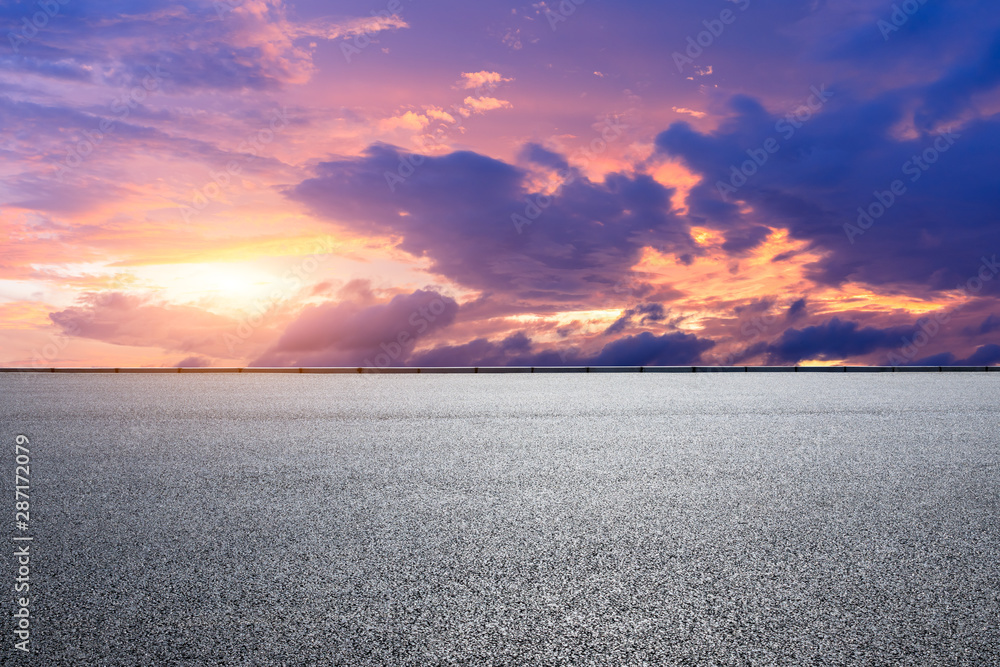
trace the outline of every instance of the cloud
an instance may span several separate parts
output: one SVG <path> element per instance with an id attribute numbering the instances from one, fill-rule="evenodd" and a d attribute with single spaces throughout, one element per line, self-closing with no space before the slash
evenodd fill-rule
<path id="1" fill-rule="evenodd" d="M 235 332 L 238 325 L 236 320 L 208 312 L 195 307 L 157 302 L 148 297 L 111 292 L 86 296 L 81 305 L 50 313 L 49 318 L 67 335 L 91 339 L 119 345 L 142 346 L 221 357 L 233 356 L 224 341 L 225 334 Z"/>
<path id="2" fill-rule="evenodd" d="M 459 82 L 464 89 L 492 89 L 501 83 L 513 81 L 513 78 L 505 78 L 499 72 L 483 71 L 478 72 L 468 73 L 461 73 L 462 80 Z"/>
<path id="3" fill-rule="evenodd" d="M 884 93 L 869 101 L 859 101 L 841 89 L 823 108 L 795 126 L 783 115 L 768 112 L 758 99 L 738 95 L 729 100 L 730 115 L 714 131 L 698 132 L 685 122 L 674 123 L 655 140 L 659 152 L 680 159 L 703 179 L 686 196 L 691 217 L 726 236 L 726 251 L 742 254 L 766 237 L 765 228 L 789 230 L 791 238 L 804 241 L 822 258 L 809 267 L 808 279 L 831 286 L 854 283 L 924 295 L 954 288 L 973 276 L 981 261 L 975 247 L 1000 248 L 1000 228 L 995 223 L 995 205 L 1000 176 L 988 157 L 1000 151 L 1000 116 L 971 120 L 945 137 L 934 134 L 901 135 L 894 130 L 906 119 L 907 109 L 925 96 L 927 88 L 903 93 Z M 906 190 L 870 225 L 860 214 L 875 205 L 896 180 Z M 759 165 L 753 161 L 770 139 L 778 148 Z M 865 229 L 859 236 L 848 233 L 860 220 Z M 999 281 L 990 281 L 984 291 L 996 292 Z M 743 167 L 751 176 L 734 176 Z M 934 163 L 921 161 L 926 152 Z"/>
<path id="4" fill-rule="evenodd" d="M 552 151 L 537 143 L 528 143 L 523 146 L 520 152 L 519 157 L 523 160 L 555 170 L 562 170 L 570 168 L 568 162 L 564 156 Z"/>
<path id="5" fill-rule="evenodd" d="M 789 307 L 786 313 L 786 318 L 789 322 L 793 322 L 804 316 L 807 312 L 808 302 L 806 298 L 801 298 L 792 303 Z"/>
<path id="6" fill-rule="evenodd" d="M 256 366 L 374 366 L 382 367 L 403 365 L 417 343 L 429 335 L 451 325 L 458 311 L 458 304 L 451 298 L 432 290 L 423 290 L 397 295 L 387 302 L 380 302 L 366 289 L 358 289 L 356 285 L 353 292 L 342 292 L 340 301 L 307 307 L 285 330 L 277 342 L 249 365 Z"/>
<path id="7" fill-rule="evenodd" d="M 793 364 L 806 360 L 843 360 L 860 357 L 882 350 L 898 348 L 903 340 L 914 333 L 914 327 L 907 326 L 882 329 L 871 327 L 861 328 L 857 322 L 847 321 L 835 317 L 823 324 L 811 326 L 801 329 L 786 329 L 776 341 L 767 347 L 767 352 L 772 363 L 783 364 Z"/>
<path id="8" fill-rule="evenodd" d="M 772 230 L 767 227 L 759 225 L 735 230 L 733 230 L 727 233 L 722 248 L 728 253 L 732 255 L 744 255 L 758 246 L 765 241 L 770 235 Z"/>
<path id="9" fill-rule="evenodd" d="M 940 79 L 928 87 L 924 92 L 923 105 L 916 114 L 916 123 L 921 129 L 930 130 L 945 121 L 951 120 L 967 108 L 975 94 L 993 89 L 1000 83 L 1000 33 L 996 33 L 989 47 L 971 63 L 955 66 Z"/>
<path id="10" fill-rule="evenodd" d="M 506 32 L 501 40 L 504 45 L 515 51 L 519 50 L 523 47 L 523 43 L 521 39 L 521 30 L 519 29 L 511 29 Z"/>
<path id="11" fill-rule="evenodd" d="M 432 120 L 437 120 L 449 123 L 453 125 L 456 121 L 454 117 L 440 108 L 431 106 L 424 111 L 427 117 Z"/>
<path id="12" fill-rule="evenodd" d="M 408 111 L 403 114 L 379 121 L 379 128 L 383 131 L 391 131 L 401 129 L 415 131 L 419 131 L 426 127 L 430 122 L 428 117 L 418 114 L 412 111 Z"/>
<path id="13" fill-rule="evenodd" d="M 362 17 L 338 21 L 318 20 L 302 24 L 292 24 L 289 29 L 290 33 L 298 38 L 307 37 L 322 38 L 332 40 L 342 38 L 349 38 L 361 35 L 371 35 L 384 31 L 402 29 L 410 27 L 406 20 L 395 14 L 385 16 Z"/>
<path id="14" fill-rule="evenodd" d="M 988 344 L 979 347 L 973 355 L 957 363 L 956 365 L 996 365 L 1000 364 L 1000 345 L 994 344 Z"/>
<path id="15" fill-rule="evenodd" d="M 397 15 L 349 17 L 338 19 L 295 20 L 289 16 L 288 7 L 282 0 L 242 0 L 238 2 L 201 2 L 181 0 L 165 8 L 154 2 L 90 4 L 84 9 L 69 3 L 52 21 L 51 28 L 42 30 L 30 42 L 31 56 L 9 61 L 19 70 L 56 78 L 89 76 L 112 86 L 147 66 L 160 64 L 173 75 L 169 84 L 172 89 L 267 90 L 307 81 L 317 68 L 312 58 L 316 40 L 337 40 L 407 28 L 409 24 Z"/>
<path id="16" fill-rule="evenodd" d="M 211 360 L 199 355 L 193 355 L 185 358 L 177 362 L 174 366 L 183 368 L 188 367 L 192 368 L 209 367 L 213 365 Z"/>
<path id="17" fill-rule="evenodd" d="M 475 367 L 519 365 L 511 363 L 512 359 L 523 359 L 531 350 L 533 342 L 522 332 L 516 332 L 498 342 L 492 342 L 485 338 L 478 338 L 463 344 L 439 346 L 414 355 L 409 361 L 410 366 L 431 367 L 471 366 Z"/>
<path id="18" fill-rule="evenodd" d="M 481 3 L 423 7 L 420 22 L 441 27 L 432 41 L 397 14 L 306 19 L 283 0 L 204 1 L 110 0 L 102 4 L 70 2 L 23 48 L 0 55 L 0 123 L 5 129 L 5 196 L 12 227 L 0 263 L 46 295 L 89 284 L 73 264 L 148 262 L 169 246 L 173 255 L 210 253 L 215 239 L 295 224 L 314 226 L 299 205 L 380 260 L 400 260 L 475 295 L 455 310 L 454 323 L 423 335 L 391 361 L 437 358 L 532 364 L 594 362 L 603 354 L 624 358 L 626 342 L 638 357 L 673 348 L 679 360 L 739 348 L 754 359 L 879 361 L 910 331 L 904 310 L 963 301 L 953 324 L 921 353 L 936 361 L 991 359 L 999 280 L 955 297 L 1000 245 L 996 213 L 1000 143 L 1000 15 L 992 2 L 928 3 L 886 42 L 875 24 L 890 8 L 870 0 L 750 3 L 726 32 L 679 74 L 670 55 L 705 27 L 705 5 L 692 0 L 627 7 L 593 4 L 555 32 L 542 15 L 522 7 L 499 20 Z M 287 363 L 374 360 L 397 322 L 384 313 L 394 299 L 415 295 L 411 284 L 375 295 L 370 289 L 276 318 L 246 345 L 245 358 Z M 219 341 L 237 322 L 201 309 L 121 293 L 85 299 L 52 315 L 70 331 L 115 344 L 160 347 L 188 363 L 233 353 Z M 461 135 L 470 150 L 417 157 L 380 144 L 363 151 L 375 132 L 422 135 L 476 114 L 483 124 Z M 177 228 L 174 209 L 234 158 L 248 163 L 204 218 L 206 229 Z M 545 100 L 534 120 L 496 112 L 522 103 L 500 89 L 515 78 L 498 72 L 485 33 L 544 65 L 512 71 L 526 99 Z M 167 75 L 162 85 L 91 149 L 83 139 L 113 114 L 106 102 L 135 86 L 157 64 Z M 613 109 L 633 125 L 636 143 L 620 142 L 590 161 L 585 177 L 566 156 L 601 135 L 591 121 Z M 289 133 L 252 161 L 232 148 L 285 99 L 296 109 Z M 908 189 L 862 235 L 849 239 L 843 230 L 898 178 Z M 348 68 L 339 47 L 392 33 L 406 62 L 373 54 Z M 958 141 L 914 181 L 902 170 L 952 125 Z M 772 137 L 781 146 L 728 198 L 717 189 Z M 400 106 L 399 89 L 428 90 L 428 101 L 468 98 L 462 112 L 433 106 Z M 83 167 L 58 180 L 51 174 L 78 146 L 88 151 Z M 754 336 L 731 340 L 758 308 L 772 319 Z M 0 7 L 10 27 L 40 5 L 25 0 Z M 836 95 L 816 113 L 808 113 L 809 87 L 823 84 Z M 356 342 L 323 315 L 356 323 L 373 341 Z M 681 316 L 698 322 L 697 346 L 674 332 Z M 656 126 L 671 105 L 691 122 Z M 485 69 L 456 75 L 454 53 Z M 787 247 L 764 267 L 758 251 L 773 244 Z M 329 110 L 328 85 L 336 85 L 346 109 Z M 609 328 L 627 282 L 632 303 Z M 572 321 L 574 311 L 606 311 L 586 325 Z M 622 46 L 611 55 L 593 51 L 594 40 Z M 711 258 L 718 277 L 692 280 Z M 296 317 L 280 347 L 277 328 Z M 656 135 L 656 155 L 637 138 Z M 792 126 L 786 114 L 809 116 Z M 314 304 L 330 290 L 304 297 Z"/>
<path id="19" fill-rule="evenodd" d="M 715 345 L 714 341 L 699 338 L 695 335 L 678 332 L 657 336 L 649 332 L 644 332 L 635 336 L 624 337 L 606 345 L 600 353 L 586 364 L 598 366 L 683 365 L 696 365 L 700 363 L 702 353 L 710 349 Z"/>
<path id="20" fill-rule="evenodd" d="M 666 315 L 661 304 L 653 303 L 649 304 L 642 304 L 624 311 L 621 317 L 606 329 L 605 333 L 610 334 L 619 333 L 633 323 L 633 318 L 639 317 L 641 325 L 653 322 L 659 322 L 665 319 Z"/>
<path id="21" fill-rule="evenodd" d="M 967 336 L 972 336 L 985 335 L 1000 330 L 1000 317 L 992 313 L 977 326 L 970 326 L 963 329 L 963 333 Z"/>
<path id="22" fill-rule="evenodd" d="M 287 196 L 306 205 L 318 217 L 356 234 L 398 237 L 400 249 L 430 261 L 430 270 L 466 287 L 535 303 L 584 304 L 590 309 L 624 277 L 639 260 L 643 248 L 649 246 L 668 252 L 695 247 L 686 228 L 672 212 L 672 191 L 646 175 L 609 174 L 603 183 L 594 183 L 579 173 L 548 201 L 544 211 L 527 208 L 539 195 L 529 191 L 527 173 L 514 165 L 471 152 L 456 152 L 440 156 L 407 156 L 394 147 L 376 143 L 360 156 L 319 163 L 315 176 L 286 191 Z M 528 214 L 536 217 L 529 225 L 519 226 L 515 222 Z M 531 153 L 556 164 L 554 154 Z"/>
<path id="23" fill-rule="evenodd" d="M 67 81 L 88 82 L 93 80 L 93 74 L 87 67 L 75 62 L 55 62 L 38 57 L 20 54 L 0 55 L 0 64 L 6 70 L 19 72 L 25 74 L 36 74 L 48 78 Z"/>
<path id="24" fill-rule="evenodd" d="M 466 97 L 464 101 L 464 105 L 473 112 L 481 114 L 492 110 L 504 108 L 513 108 L 513 105 L 508 101 L 490 97 L 482 97 L 476 98 L 470 97 Z"/>
<path id="25" fill-rule="evenodd" d="M 699 119 L 706 117 L 708 114 L 705 112 L 693 110 L 681 107 L 675 107 L 672 107 L 673 111 L 683 114 L 687 114 Z"/>
<path id="26" fill-rule="evenodd" d="M 981 345 L 969 358 L 957 359 L 954 353 L 946 352 L 914 361 L 907 365 L 920 366 L 991 366 L 1000 365 L 1000 345 L 994 344 Z"/>
<path id="27" fill-rule="evenodd" d="M 699 339 L 696 335 L 677 332 L 658 336 L 648 332 L 611 341 L 595 354 L 583 354 L 575 347 L 536 347 L 525 334 L 518 332 L 496 342 L 480 338 L 465 344 L 453 346 L 440 346 L 414 356 L 409 365 L 422 366 L 583 366 L 697 365 L 701 362 L 702 353 L 714 347 L 714 341 Z"/>

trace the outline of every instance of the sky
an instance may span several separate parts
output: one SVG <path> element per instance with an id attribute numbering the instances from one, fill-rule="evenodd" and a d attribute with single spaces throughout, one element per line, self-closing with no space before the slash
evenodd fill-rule
<path id="1" fill-rule="evenodd" d="M 24 0 L 0 4 L 0 237 L 0 366 L 805 365 L 996 365 L 1000 360 L 1000 7 L 986 0 L 682 0 L 660 1 L 208 0 Z"/>

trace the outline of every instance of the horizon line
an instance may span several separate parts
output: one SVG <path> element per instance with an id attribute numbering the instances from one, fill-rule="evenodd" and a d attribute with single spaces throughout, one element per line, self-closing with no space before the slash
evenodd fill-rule
<path id="1" fill-rule="evenodd" d="M 444 367 L 195 367 L 0 367 L 0 372 L 13 373 L 284 373 L 337 374 L 406 374 L 493 373 L 651 373 L 788 372 L 824 373 L 906 372 L 1000 372 L 1000 366 L 845 366 L 466 366 Z"/>

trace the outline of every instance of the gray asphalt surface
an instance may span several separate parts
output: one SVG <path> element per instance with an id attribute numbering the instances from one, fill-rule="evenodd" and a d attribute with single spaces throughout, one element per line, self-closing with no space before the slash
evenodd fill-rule
<path id="1" fill-rule="evenodd" d="M 1000 665 L 1000 422 L 997 375 L 553 375 L 468 376 L 0 375 L 3 496 L 13 514 L 13 439 L 18 432 L 31 438 L 32 593 L 32 656 L 15 654 L 9 614 L 5 617 L 0 662 L 13 665 L 509 665 Z M 4 591 L 13 587 L 12 527 L 4 530 Z"/>

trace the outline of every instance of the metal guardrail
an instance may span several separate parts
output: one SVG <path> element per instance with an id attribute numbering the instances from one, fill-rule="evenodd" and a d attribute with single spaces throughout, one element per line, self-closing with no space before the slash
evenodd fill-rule
<path id="1" fill-rule="evenodd" d="M 748 373 L 756 372 L 769 373 L 878 373 L 901 372 L 1000 372 L 1000 366 L 831 366 L 827 367 L 807 366 L 578 366 L 548 367 L 306 367 L 299 368 L 285 367 L 113 367 L 74 368 L 0 367 L 0 373 L 279 373 L 328 374 L 417 374 L 504 373 Z"/>

